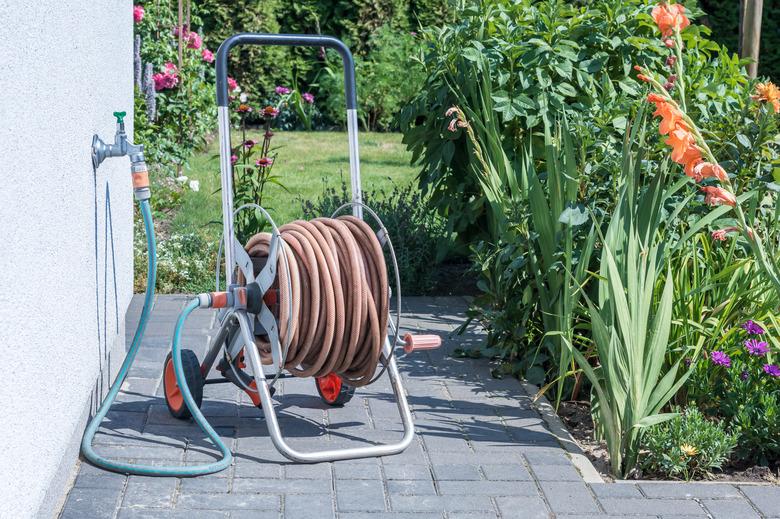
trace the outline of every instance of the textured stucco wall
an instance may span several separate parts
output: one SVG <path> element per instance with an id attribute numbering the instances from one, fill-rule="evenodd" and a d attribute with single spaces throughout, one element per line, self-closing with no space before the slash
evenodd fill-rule
<path id="1" fill-rule="evenodd" d="M 2 224 L 0 258 L 0 417 L 3 444 L 0 450 L 0 518 L 49 517 L 61 496 L 77 455 L 76 445 L 96 393 L 105 392 L 107 379 L 114 376 L 124 352 L 122 321 L 132 293 L 132 196 L 128 159 L 109 159 L 93 177 L 89 150 L 93 133 L 113 140 L 113 110 L 126 110 L 132 122 L 133 93 L 132 70 L 132 4 L 130 0 L 60 0 L 56 1 L 0 0 L 0 220 Z M 108 189 L 111 218 L 106 219 Z"/>

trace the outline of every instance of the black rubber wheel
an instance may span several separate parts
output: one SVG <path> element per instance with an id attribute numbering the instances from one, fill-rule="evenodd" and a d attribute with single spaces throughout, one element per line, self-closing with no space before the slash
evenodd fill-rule
<path id="1" fill-rule="evenodd" d="M 331 406 L 338 407 L 342 406 L 351 400 L 355 393 L 355 388 L 344 383 L 340 376 L 334 373 L 321 377 L 315 377 L 315 384 L 319 395 L 324 402 Z"/>
<path id="2" fill-rule="evenodd" d="M 176 418 L 184 420 L 191 418 L 191 413 L 184 400 L 176 380 L 174 367 L 172 359 L 172 352 L 169 352 L 165 360 L 163 373 L 164 391 L 165 399 L 169 412 Z M 204 379 L 197 356 L 192 350 L 184 349 L 181 352 L 182 364 L 186 382 L 194 400 L 200 409 L 203 398 Z"/>

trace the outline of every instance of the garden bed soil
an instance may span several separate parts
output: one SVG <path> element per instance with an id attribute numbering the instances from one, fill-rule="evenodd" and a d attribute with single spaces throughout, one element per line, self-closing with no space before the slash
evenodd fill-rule
<path id="1" fill-rule="evenodd" d="M 589 402 L 566 401 L 562 402 L 558 410 L 558 414 L 572 436 L 597 470 L 605 480 L 613 480 L 609 470 L 609 456 L 605 443 L 594 440 L 593 430 L 594 428 L 591 416 Z M 725 466 L 723 471 L 713 475 L 708 481 L 760 483 L 770 483 L 776 485 L 780 484 L 780 467 L 771 468 L 760 466 L 752 466 L 748 467 L 731 465 Z M 634 479 L 660 480 L 660 478 L 638 472 L 634 475 Z"/>

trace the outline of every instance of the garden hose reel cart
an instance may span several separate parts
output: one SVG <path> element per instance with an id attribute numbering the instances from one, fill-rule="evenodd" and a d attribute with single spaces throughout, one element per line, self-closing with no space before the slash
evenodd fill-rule
<path id="1" fill-rule="evenodd" d="M 205 384 L 229 381 L 240 387 L 263 412 L 272 442 L 284 456 L 296 462 L 312 463 L 398 454 L 409 446 L 414 436 L 413 421 L 394 354 L 395 347 L 402 343 L 406 352 L 439 347 L 440 339 L 436 336 L 406 336 L 399 341 L 400 286 L 396 294 L 399 310 L 395 323 L 389 318 L 389 284 L 372 283 L 373 293 L 366 295 L 365 290 L 358 295 L 345 286 L 343 300 L 365 308 L 372 302 L 385 313 L 371 319 L 372 331 L 353 329 L 352 336 L 381 338 L 381 344 L 376 347 L 376 357 L 362 355 L 368 374 L 352 385 L 348 377 L 320 371 L 314 378 L 319 395 L 328 405 L 343 405 L 351 399 L 355 386 L 370 383 L 387 371 L 403 425 L 403 437 L 395 443 L 311 452 L 298 452 L 287 443 L 280 428 L 272 398 L 275 381 L 292 376 L 289 361 L 291 337 L 303 324 L 294 322 L 304 306 L 313 304 L 308 297 L 311 293 L 301 292 L 302 301 L 292 300 L 293 287 L 291 271 L 300 268 L 292 264 L 291 244 L 284 239 L 284 233 L 299 237 L 306 235 L 311 243 L 301 241 L 299 250 L 317 250 L 326 255 L 338 249 L 338 258 L 348 258 L 347 246 L 338 239 L 349 229 L 359 242 L 381 247 L 393 247 L 376 214 L 361 203 L 354 62 L 348 48 L 339 40 L 331 37 L 314 35 L 248 34 L 233 35 L 220 46 L 216 60 L 216 73 L 223 224 L 223 241 L 219 246 L 224 250 L 226 291 L 199 295 L 200 307 L 221 308 L 218 315 L 219 327 L 201 364 L 193 352 L 185 349 L 181 354 L 187 384 L 199 406 Z M 278 229 L 263 207 L 251 203 L 234 210 L 233 195 L 227 65 L 229 50 L 240 45 L 269 45 L 321 47 L 335 49 L 343 59 L 352 201 L 339 209 L 351 208 L 351 216 L 290 224 Z M 264 258 L 252 257 L 235 237 L 234 220 L 237 211 L 252 209 L 261 212 L 273 230 L 264 237 Z M 167 406 L 175 417 L 188 418 L 190 413 L 180 393 L 171 355 L 165 361 L 163 381 Z M 387 275 L 369 263 L 370 255 L 364 250 L 359 257 L 352 246 L 352 275 L 365 278 L 369 271 L 377 280 Z M 331 355 L 335 358 L 320 363 L 320 367 L 337 364 L 340 356 L 342 367 L 349 363 L 345 358 L 351 355 L 356 358 L 362 354 L 351 348 Z M 368 238 L 366 229 L 372 229 L 361 220 L 366 212 L 379 223 L 380 231 Z M 323 241 L 326 228 L 331 228 L 336 239 L 328 248 Z M 207 379 L 207 375 L 215 365 L 223 378 Z M 268 347 L 264 358 L 256 345 L 260 337 Z M 357 309 L 352 318 L 353 325 L 360 323 Z M 266 374 L 263 364 L 272 366 L 274 373 Z M 352 312 L 349 305 L 336 311 Z M 320 250 L 313 235 L 323 242 Z M 377 365 L 383 367 L 374 379 Z M 315 268 L 308 264 L 310 276 Z M 342 261 L 342 279 L 345 274 Z M 305 369 L 293 374 L 306 373 Z"/>

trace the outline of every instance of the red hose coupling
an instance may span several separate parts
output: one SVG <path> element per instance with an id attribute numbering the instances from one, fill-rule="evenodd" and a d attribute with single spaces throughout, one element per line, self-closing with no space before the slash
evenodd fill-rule
<path id="1" fill-rule="evenodd" d="M 442 342 L 440 337 L 437 335 L 414 335 L 407 333 L 403 338 L 405 344 L 404 347 L 404 352 L 408 354 L 420 350 L 428 350 L 440 348 Z"/>

